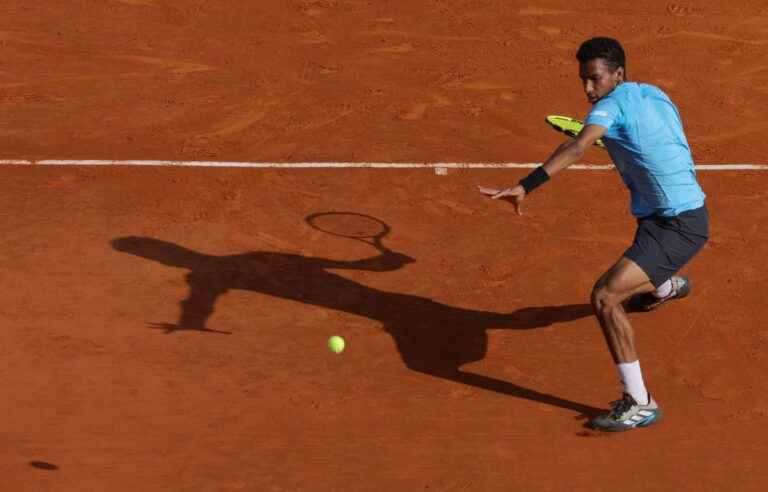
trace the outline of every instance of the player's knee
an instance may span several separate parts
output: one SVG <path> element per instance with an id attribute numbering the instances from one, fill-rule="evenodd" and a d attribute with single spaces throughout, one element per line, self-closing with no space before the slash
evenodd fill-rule
<path id="1" fill-rule="evenodd" d="M 598 284 L 593 289 L 591 296 L 591 302 L 596 314 L 608 314 L 620 303 L 620 299 L 613 293 L 610 290 L 605 284 Z"/>
<path id="2" fill-rule="evenodd" d="M 591 294 L 590 298 L 594 305 L 594 302 L 597 298 L 600 292 L 604 287 L 605 286 L 605 282 L 603 278 L 602 277 L 596 281 L 592 288 Z"/>
<path id="3" fill-rule="evenodd" d="M 591 304 L 597 309 L 602 303 L 605 298 L 607 291 L 605 284 L 602 279 L 597 281 L 592 289 L 590 297 Z"/>
<path id="4" fill-rule="evenodd" d="M 600 286 L 595 286 L 591 292 L 590 301 L 596 313 L 600 311 L 602 307 L 604 298 L 603 290 Z"/>

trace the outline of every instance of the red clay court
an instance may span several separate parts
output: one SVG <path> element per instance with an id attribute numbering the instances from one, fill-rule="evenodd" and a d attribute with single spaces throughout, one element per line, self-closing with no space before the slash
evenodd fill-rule
<path id="1" fill-rule="evenodd" d="M 712 220 L 712 241 L 685 270 L 695 281 L 693 296 L 652 313 L 632 315 L 647 382 L 666 413 L 661 425 L 619 435 L 598 434 L 583 427 L 586 417 L 606 408 L 619 389 L 614 368 L 588 301 L 593 282 L 631 242 L 634 226 L 625 189 L 613 170 L 566 171 L 526 201 L 526 215 L 518 218 L 509 204 L 484 200 L 474 186 L 514 183 L 528 171 L 517 169 L 461 169 L 440 177 L 431 169 L 267 169 L 196 167 L 38 165 L 45 158 L 238 162 L 337 162 L 426 163 L 541 162 L 562 138 L 543 124 L 545 114 L 587 114 L 574 54 L 580 42 L 597 34 L 617 37 L 627 49 L 629 78 L 659 85 L 677 102 L 698 164 L 765 164 L 768 9 L 763 2 L 593 2 L 472 0 L 419 1 L 269 0 L 253 1 L 9 1 L 0 6 L 0 92 L 2 159 L 24 159 L 32 165 L 2 165 L 0 257 L 2 261 L 0 473 L 5 491 L 309 491 L 684 490 L 765 490 L 768 408 L 765 272 L 768 171 L 701 171 Z M 395 269 L 366 262 L 377 250 L 360 242 L 320 233 L 307 225 L 304 217 L 332 209 L 376 216 L 392 228 L 385 245 L 416 260 Z M 348 347 L 339 356 L 326 349 L 329 335 L 343 335 Z M 606 165 L 608 155 L 595 148 L 585 162 Z M 179 322 L 208 331 L 171 329 Z"/>

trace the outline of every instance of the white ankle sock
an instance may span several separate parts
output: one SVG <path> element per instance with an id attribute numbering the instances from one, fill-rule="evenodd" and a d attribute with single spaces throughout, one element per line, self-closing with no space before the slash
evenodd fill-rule
<path id="1" fill-rule="evenodd" d="M 668 296 L 672 293 L 672 284 L 671 279 L 669 279 L 659 286 L 653 294 L 656 297 L 660 299 L 664 298 Z"/>
<path id="2" fill-rule="evenodd" d="M 630 395 L 640 404 L 648 404 L 649 400 L 649 396 L 643 380 L 639 360 L 631 363 L 621 363 L 617 364 L 618 371 L 622 382 L 624 386 L 624 391 Z"/>

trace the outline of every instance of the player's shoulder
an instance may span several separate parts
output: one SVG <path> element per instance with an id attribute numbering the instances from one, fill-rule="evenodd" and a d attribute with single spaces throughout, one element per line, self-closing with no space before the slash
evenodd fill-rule
<path id="1" fill-rule="evenodd" d="M 610 95 L 616 99 L 616 100 L 627 101 L 642 95 L 648 92 L 652 92 L 655 87 L 649 84 L 640 82 L 630 82 L 629 81 L 618 85 Z"/>
<path id="2" fill-rule="evenodd" d="M 633 95 L 637 90 L 638 83 L 630 82 L 624 82 L 616 87 L 610 92 L 601 98 L 595 105 L 595 107 L 600 107 L 604 108 L 611 107 L 621 107 L 626 105 L 631 100 Z"/>
<path id="3" fill-rule="evenodd" d="M 671 102 L 671 99 L 667 93 L 661 88 L 653 84 L 647 83 L 635 83 L 630 98 L 635 98 L 638 100 L 654 100 L 658 101 Z"/>
<path id="4" fill-rule="evenodd" d="M 620 85 L 610 94 L 611 98 L 615 103 L 624 108 L 633 108 L 637 106 L 644 106 L 649 101 L 657 101 L 662 100 L 666 102 L 670 102 L 670 98 L 662 89 L 655 85 L 649 83 L 639 82 L 625 82 Z"/>

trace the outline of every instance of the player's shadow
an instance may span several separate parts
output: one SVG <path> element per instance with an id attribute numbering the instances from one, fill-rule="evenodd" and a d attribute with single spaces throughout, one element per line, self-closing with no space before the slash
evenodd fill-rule
<path id="1" fill-rule="evenodd" d="M 111 243 L 116 250 L 170 266 L 189 270 L 186 276 L 190 294 L 181 303 L 181 314 L 177 323 L 156 325 L 168 332 L 180 330 L 210 330 L 206 325 L 218 297 L 231 289 L 253 291 L 289 300 L 350 313 L 381 322 L 385 330 L 392 335 L 404 362 L 412 370 L 477 387 L 572 410 L 584 416 L 596 415 L 599 409 L 479 374 L 462 371 L 461 366 L 484 359 L 488 344 L 487 329 L 532 329 L 570 321 L 592 315 L 592 305 L 582 304 L 523 308 L 510 313 L 500 313 L 468 309 L 441 304 L 425 297 L 389 292 L 366 286 L 329 271 L 338 270 L 393 271 L 415 260 L 401 254 L 388 253 L 353 261 L 343 261 L 267 251 L 257 251 L 225 256 L 214 256 L 200 253 L 166 241 L 145 237 L 121 237 Z"/>

